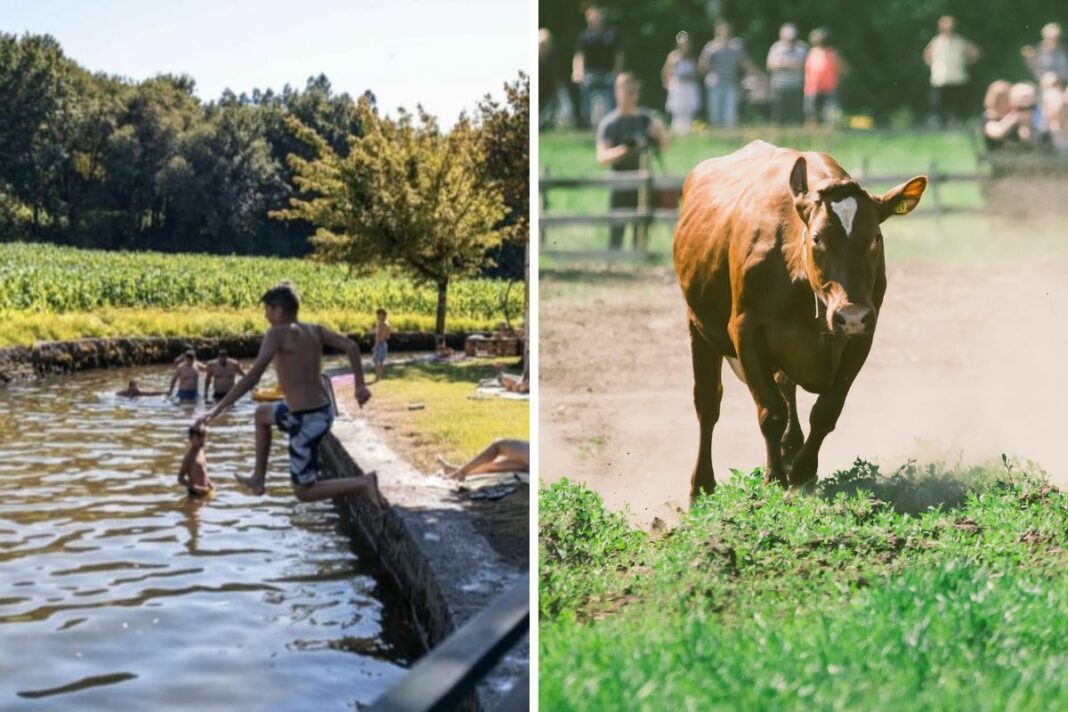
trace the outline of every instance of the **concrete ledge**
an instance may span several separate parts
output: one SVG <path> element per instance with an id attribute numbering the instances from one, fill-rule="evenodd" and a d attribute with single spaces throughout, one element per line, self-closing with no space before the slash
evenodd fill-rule
<path id="1" fill-rule="evenodd" d="M 370 544 L 407 593 L 409 605 L 429 647 L 434 647 L 488 605 L 490 601 L 525 573 L 502 559 L 473 525 L 473 516 L 455 495 L 455 484 L 423 475 L 395 453 L 363 418 L 356 417 L 342 408 L 323 446 L 324 463 L 331 476 L 351 476 L 377 470 L 382 493 L 389 503 L 385 510 L 369 498 L 349 498 L 345 501 L 358 531 Z M 490 709 L 529 672 L 529 638 L 525 638 L 479 686 L 473 708 Z"/>
<path id="2" fill-rule="evenodd" d="M 236 358 L 248 358 L 256 356 L 263 334 L 249 334 L 214 338 L 156 337 L 122 337 L 103 339 L 86 339 L 62 342 L 40 342 L 31 347 L 19 346 L 0 348 L 0 385 L 15 380 L 30 380 L 51 375 L 101 368 L 113 368 L 171 362 L 190 345 L 203 357 L 214 356 L 219 348 L 226 348 L 230 355 Z M 434 334 L 425 332 L 396 332 L 390 337 L 391 352 L 432 351 L 436 348 Z M 447 333 L 446 342 L 450 348 L 461 350 L 468 334 L 464 332 Z M 368 355 L 372 346 L 372 337 L 367 334 L 354 334 L 349 336 L 355 340 Z"/>

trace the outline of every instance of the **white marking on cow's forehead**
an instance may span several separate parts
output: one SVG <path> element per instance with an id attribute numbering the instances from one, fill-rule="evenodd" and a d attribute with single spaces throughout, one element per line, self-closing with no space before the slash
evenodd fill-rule
<path id="1" fill-rule="evenodd" d="M 858 206 L 856 198 L 852 197 L 848 197 L 837 201 L 832 202 L 831 206 L 841 222 L 847 237 L 851 235 L 852 226 L 857 210 Z"/>

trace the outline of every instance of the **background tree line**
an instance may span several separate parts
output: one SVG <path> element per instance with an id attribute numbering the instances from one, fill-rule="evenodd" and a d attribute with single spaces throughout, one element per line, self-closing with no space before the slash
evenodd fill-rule
<path id="1" fill-rule="evenodd" d="M 610 26 L 616 28 L 625 52 L 626 68 L 643 80 L 642 104 L 662 110 L 665 98 L 659 72 L 679 30 L 687 30 L 696 53 L 711 39 L 714 19 L 724 17 L 744 40 L 751 59 L 762 69 L 782 22 L 796 22 L 804 40 L 814 27 L 828 27 L 832 42 L 852 70 L 839 86 L 839 103 L 846 112 L 868 114 L 885 124 L 905 109 L 918 119 L 927 115 L 930 73 L 922 58 L 922 50 L 936 32 L 937 18 L 947 13 L 958 17 L 958 32 L 978 45 L 983 55 L 971 71 L 977 116 L 986 86 L 995 79 L 1022 80 L 1031 78 L 1019 51 L 1023 45 L 1038 43 L 1040 26 L 1054 20 L 1068 28 L 1068 5 L 1062 0 L 987 0 L 979 4 L 971 0 L 881 0 L 877 2 L 849 2 L 842 0 L 605 0 L 594 3 L 606 8 Z M 582 9 L 591 3 L 587 0 L 539 0 L 540 25 L 551 30 L 558 77 L 569 81 L 571 59 L 579 33 L 585 28 Z"/>
<path id="2" fill-rule="evenodd" d="M 347 155 L 351 138 L 362 134 L 357 98 L 334 92 L 326 76 L 310 77 L 303 89 L 255 90 L 249 95 L 226 92 L 217 100 L 203 103 L 194 95 L 195 81 L 189 76 L 162 75 L 138 82 L 86 70 L 65 55 L 50 35 L 0 35 L 0 240 L 29 239 L 96 248 L 297 256 L 307 254 L 315 227 L 305 220 L 272 220 L 268 212 L 285 208 L 298 193 L 288 156 L 313 159 L 313 146 L 297 137 L 288 123 L 292 118 L 318 135 L 335 154 Z M 528 98 L 525 76 L 507 90 L 503 106 L 485 98 L 475 115 L 485 166 L 508 200 L 502 227 L 521 223 L 526 213 L 526 167 L 522 167 L 523 190 L 515 189 L 517 116 L 523 115 L 522 160 L 526 161 Z M 522 277 L 522 249 L 494 247 L 489 257 L 501 263 L 497 275 Z M 376 112 L 374 95 L 368 91 L 360 99 Z M 527 238 L 509 231 L 513 244 Z"/>

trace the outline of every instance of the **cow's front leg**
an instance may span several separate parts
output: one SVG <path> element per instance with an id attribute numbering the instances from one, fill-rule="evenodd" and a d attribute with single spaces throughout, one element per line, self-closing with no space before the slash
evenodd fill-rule
<path id="1" fill-rule="evenodd" d="M 713 431 L 719 417 L 723 389 L 721 372 L 723 358 L 711 347 L 695 324 L 691 323 L 690 327 L 694 381 L 694 401 L 699 423 L 699 444 L 696 462 L 691 479 L 690 498 L 691 502 L 702 493 L 711 494 L 716 486 L 713 469 L 711 454 Z"/>
<path id="2" fill-rule="evenodd" d="M 770 364 L 766 344 L 759 328 L 742 323 L 735 324 L 735 341 L 738 358 L 744 372 L 746 381 L 756 406 L 759 425 L 766 444 L 766 460 L 765 483 L 775 482 L 786 485 L 786 478 L 782 453 L 782 438 L 787 426 L 788 412 L 786 403 L 775 380 L 775 369 Z"/>
<path id="3" fill-rule="evenodd" d="M 818 397 L 810 414 L 810 434 L 793 461 L 789 481 L 792 486 L 801 486 L 815 479 L 817 475 L 819 449 L 827 435 L 834 430 L 849 391 L 868 355 L 872 341 L 871 337 L 853 337 L 843 352 L 839 366 L 830 389 Z"/>
<path id="4" fill-rule="evenodd" d="M 796 397 L 796 384 L 780 370 L 775 376 L 776 381 L 787 405 L 788 413 L 788 419 L 787 426 L 782 439 L 781 448 L 784 460 L 789 465 L 804 443 L 804 434 L 800 425 Z"/>

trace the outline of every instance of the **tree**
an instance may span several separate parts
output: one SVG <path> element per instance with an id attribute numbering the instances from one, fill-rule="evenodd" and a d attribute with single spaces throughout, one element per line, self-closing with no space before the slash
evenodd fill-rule
<path id="1" fill-rule="evenodd" d="M 354 272 L 369 272 L 386 265 L 400 268 L 417 282 L 435 284 L 438 296 L 436 330 L 439 345 L 444 341 L 448 286 L 453 279 L 476 274 L 487 261 L 486 251 L 498 245 L 504 236 L 499 225 L 507 210 L 500 188 L 491 181 L 482 167 L 484 159 L 478 128 L 464 115 L 448 133 L 441 132 L 435 119 L 420 108 L 415 115 L 401 111 L 397 120 L 380 116 L 367 96 L 358 100 L 357 117 L 363 135 L 350 137 L 348 155 L 341 157 L 324 138 L 292 116 L 286 121 L 297 136 L 314 148 L 315 158 L 310 160 L 294 154 L 288 157 L 301 196 L 290 199 L 291 208 L 270 213 L 274 218 L 306 220 L 318 228 L 312 239 L 318 258 L 348 264 Z"/>

